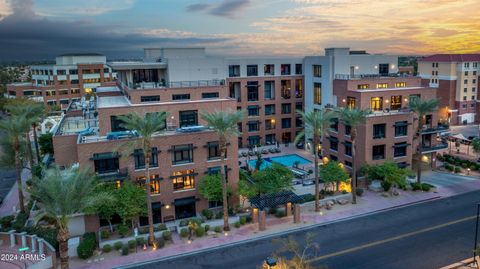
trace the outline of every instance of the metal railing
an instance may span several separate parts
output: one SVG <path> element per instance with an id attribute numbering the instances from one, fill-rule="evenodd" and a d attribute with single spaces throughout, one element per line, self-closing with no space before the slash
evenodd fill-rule
<path id="1" fill-rule="evenodd" d="M 422 146 L 421 148 L 421 152 L 424 153 L 431 152 L 439 150 L 446 149 L 448 148 L 448 144 L 444 143 L 442 143 L 440 144 L 433 145 L 427 146 Z"/>
<path id="2" fill-rule="evenodd" d="M 213 80 L 204 80 L 188 81 L 164 82 L 152 82 L 130 83 L 132 82 L 127 83 L 119 82 L 121 87 L 127 87 L 130 89 L 146 89 L 169 88 L 177 88 L 200 87 L 204 87 L 221 86 L 225 85 L 225 80 L 221 79 L 215 79 Z"/>
<path id="3" fill-rule="evenodd" d="M 401 78 L 408 77 L 414 77 L 414 75 L 402 74 L 394 73 L 390 73 L 388 74 L 361 74 L 357 75 L 345 74 L 335 74 L 334 79 L 341 80 L 361 79 L 378 79 L 396 77 L 403 77 Z"/>

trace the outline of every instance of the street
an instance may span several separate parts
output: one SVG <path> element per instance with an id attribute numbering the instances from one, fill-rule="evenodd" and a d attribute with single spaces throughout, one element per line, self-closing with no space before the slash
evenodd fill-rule
<path id="1" fill-rule="evenodd" d="M 438 268 L 472 256 L 474 237 L 476 205 L 480 200 L 480 190 L 461 195 L 396 209 L 349 220 L 320 226 L 290 234 L 297 242 L 303 242 L 306 232 L 312 232 L 320 246 L 320 252 L 310 261 L 315 265 L 327 265 L 329 269 L 342 268 L 410 268 Z M 151 262 L 130 267 L 135 268 L 203 269 L 212 268 L 226 268 L 230 269 L 251 268 L 257 268 L 265 258 L 278 249 L 278 245 L 272 242 L 272 238 L 267 238 L 246 243 L 163 261 Z"/>

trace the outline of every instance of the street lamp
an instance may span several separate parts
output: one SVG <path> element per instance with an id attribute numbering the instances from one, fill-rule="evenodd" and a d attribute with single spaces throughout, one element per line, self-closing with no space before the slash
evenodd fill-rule
<path id="1" fill-rule="evenodd" d="M 471 175 L 470 174 L 471 169 L 469 168 L 467 168 L 467 175 Z"/>

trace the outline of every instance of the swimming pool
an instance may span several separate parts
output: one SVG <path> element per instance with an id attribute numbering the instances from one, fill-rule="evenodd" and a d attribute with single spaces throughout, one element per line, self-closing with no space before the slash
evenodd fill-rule
<path id="1" fill-rule="evenodd" d="M 263 162 L 261 166 L 260 165 L 260 169 L 265 169 L 265 168 L 270 166 L 274 162 L 289 167 L 293 167 L 296 161 L 300 165 L 308 164 L 312 163 L 312 162 L 296 154 L 291 154 L 289 155 L 280 156 L 274 157 L 269 157 L 263 158 Z M 257 160 L 256 159 L 248 161 L 248 165 L 252 168 L 254 168 Z"/>

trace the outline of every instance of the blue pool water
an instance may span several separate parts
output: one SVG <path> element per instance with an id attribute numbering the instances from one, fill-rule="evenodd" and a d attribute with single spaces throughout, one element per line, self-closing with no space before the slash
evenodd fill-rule
<path id="1" fill-rule="evenodd" d="M 289 154 L 291 155 L 287 155 L 275 157 L 269 157 L 263 158 L 263 162 L 260 168 L 260 169 L 264 169 L 267 167 L 271 166 L 272 162 L 275 162 L 288 167 L 293 167 L 295 162 L 298 161 L 299 165 L 309 164 L 312 163 L 312 162 L 296 154 Z M 248 163 L 251 168 L 255 167 L 256 161 L 256 159 L 252 160 L 251 159 Z"/>

